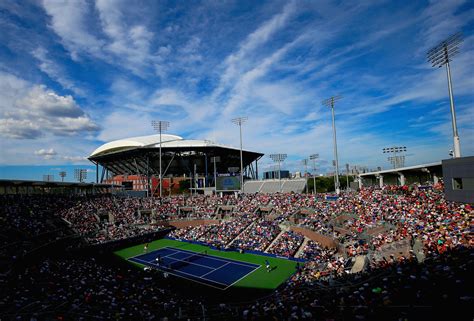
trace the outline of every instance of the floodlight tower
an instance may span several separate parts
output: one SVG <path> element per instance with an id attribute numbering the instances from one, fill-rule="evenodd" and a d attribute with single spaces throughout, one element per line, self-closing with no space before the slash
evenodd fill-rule
<path id="1" fill-rule="evenodd" d="M 232 122 L 233 123 L 239 126 L 240 134 L 240 167 L 241 193 L 244 193 L 244 189 L 243 172 L 243 165 L 242 146 L 242 124 L 246 122 L 248 119 L 248 117 L 239 117 L 231 120 Z"/>
<path id="2" fill-rule="evenodd" d="M 214 164 L 214 188 L 215 194 L 217 191 L 217 175 L 216 166 L 216 162 L 220 162 L 220 157 L 218 156 L 213 156 L 215 157 L 211 157 L 211 162 L 215 163 Z"/>
<path id="3" fill-rule="evenodd" d="M 308 164 L 308 159 L 304 159 L 303 158 L 302 163 L 305 167 L 305 175 L 304 175 L 306 183 L 306 194 L 308 194 L 308 187 L 307 178 L 306 174 L 308 173 L 308 168 L 307 170 Z"/>
<path id="4" fill-rule="evenodd" d="M 349 191 L 349 170 L 350 166 L 347 162 L 345 165 L 346 167 L 346 191 Z"/>
<path id="5" fill-rule="evenodd" d="M 281 177 L 281 162 L 282 162 L 287 158 L 287 154 L 271 154 L 270 157 L 274 162 L 278 163 L 278 165 L 279 189 L 280 193 L 282 192 Z"/>
<path id="6" fill-rule="evenodd" d="M 448 84 L 449 100 L 450 98 L 451 115 L 453 134 L 454 151 L 453 158 L 461 157 L 460 141 L 457 127 L 455 109 L 452 86 L 450 66 L 450 62 L 455 55 L 459 53 L 459 47 L 463 41 L 461 32 L 452 35 L 431 49 L 427 53 L 427 59 L 433 65 L 431 66 L 440 68 L 444 65 L 446 65 L 447 78 Z"/>
<path id="7" fill-rule="evenodd" d="M 318 152 L 317 154 L 313 154 L 309 156 L 310 160 L 314 161 L 313 162 L 313 172 L 314 170 L 313 177 L 313 191 L 316 196 L 316 193 L 316 161 L 319 157 L 319 156 Z"/>
<path id="8" fill-rule="evenodd" d="M 340 100 L 342 97 L 338 95 L 337 96 L 333 96 L 329 98 L 322 101 L 322 104 L 326 106 L 331 108 L 332 116 L 333 138 L 334 147 L 335 169 L 335 185 L 336 193 L 338 194 L 340 193 L 339 172 L 339 165 L 338 161 L 337 144 L 336 135 L 335 118 L 334 105 L 336 101 Z"/>
<path id="9" fill-rule="evenodd" d="M 159 132 L 159 137 L 160 141 L 159 146 L 159 180 L 160 186 L 159 193 L 160 199 L 162 196 L 162 146 L 162 132 L 166 131 L 167 130 L 169 126 L 169 122 L 167 121 L 163 121 L 159 120 L 157 121 L 153 120 L 152 123 L 153 128 L 158 132 Z"/>
<path id="10" fill-rule="evenodd" d="M 405 157 L 404 153 L 408 150 L 406 146 L 392 146 L 394 147 L 383 148 L 383 153 L 385 154 L 389 154 L 393 155 L 387 158 L 390 163 L 392 164 L 394 169 L 397 168 L 404 167 L 405 165 Z"/>
<path id="11" fill-rule="evenodd" d="M 61 181 L 64 182 L 64 177 L 68 176 L 66 175 L 68 174 L 64 171 L 60 171 L 59 174 L 60 178 L 61 176 Z"/>
<path id="12" fill-rule="evenodd" d="M 87 170 L 85 169 L 77 169 L 77 167 L 74 171 L 74 173 L 75 179 L 82 183 L 83 181 L 87 179 Z"/>

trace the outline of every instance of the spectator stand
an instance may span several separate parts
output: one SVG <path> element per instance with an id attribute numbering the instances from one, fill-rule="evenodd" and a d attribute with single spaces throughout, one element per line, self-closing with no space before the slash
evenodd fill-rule
<path id="1" fill-rule="evenodd" d="M 237 208 L 235 206 L 229 205 L 219 205 L 216 210 L 216 216 L 221 219 L 228 217 L 229 217 L 234 213 Z"/>
<path id="2" fill-rule="evenodd" d="M 209 244 L 205 242 L 192 240 L 174 238 L 169 236 L 165 236 L 164 239 L 177 240 L 183 242 L 207 246 L 212 249 L 215 250 L 223 251 L 228 252 L 238 252 L 241 250 L 240 249 L 233 247 L 220 247 L 218 248 Z M 293 261 L 302 263 L 306 263 L 304 262 L 308 261 L 302 258 L 289 257 L 276 254 L 269 253 L 255 250 L 250 250 L 248 249 L 244 251 L 247 253 L 254 254 L 264 256 L 287 259 Z"/>
<path id="3" fill-rule="evenodd" d="M 298 209 L 287 219 L 292 223 L 297 225 L 305 218 L 309 216 L 315 215 L 316 212 L 314 208 L 306 207 Z"/>
<path id="4" fill-rule="evenodd" d="M 151 209 L 141 208 L 142 209 L 138 209 L 138 216 L 145 221 L 150 222 L 156 222 L 158 219 L 159 218 L 157 214 L 155 209 Z"/>
<path id="5" fill-rule="evenodd" d="M 255 213 L 257 217 L 264 218 L 266 221 L 268 217 L 270 220 L 274 220 L 278 215 L 275 210 L 274 206 L 270 205 L 267 205 L 263 206 L 257 207 L 255 211 L 253 212 Z"/>
<path id="6" fill-rule="evenodd" d="M 194 216 L 195 212 L 195 208 L 190 206 L 181 206 L 183 207 L 178 207 L 178 215 L 179 217 L 183 217 L 188 218 Z"/>

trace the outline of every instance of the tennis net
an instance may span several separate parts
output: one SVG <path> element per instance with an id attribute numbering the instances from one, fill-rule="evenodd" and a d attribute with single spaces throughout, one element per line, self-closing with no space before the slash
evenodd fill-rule
<path id="1" fill-rule="evenodd" d="M 172 262 L 169 264 L 169 268 L 172 269 L 178 269 L 181 267 L 188 265 L 192 262 L 199 258 L 200 258 L 206 254 L 206 251 L 204 251 L 200 253 L 196 253 L 184 258 L 181 260 L 177 260 L 176 262 Z"/>

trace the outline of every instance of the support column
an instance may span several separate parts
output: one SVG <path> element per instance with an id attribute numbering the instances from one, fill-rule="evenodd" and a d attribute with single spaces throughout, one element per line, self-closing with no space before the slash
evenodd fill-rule
<path id="1" fill-rule="evenodd" d="M 359 176 L 358 179 L 358 183 L 359 189 L 361 189 L 363 185 L 362 181 L 362 177 Z"/>
<path id="2" fill-rule="evenodd" d="M 259 180 L 258 171 L 258 159 L 255 161 L 256 165 L 256 180 Z"/>
<path id="3" fill-rule="evenodd" d="M 384 184 L 383 179 L 383 175 L 379 175 L 378 177 L 379 181 L 379 187 L 382 188 L 383 188 Z"/>
<path id="4" fill-rule="evenodd" d="M 439 179 L 437 175 L 438 174 L 433 173 L 433 182 L 434 184 L 438 184 L 439 183 Z"/>
<path id="5" fill-rule="evenodd" d="M 405 177 L 403 173 L 397 173 L 399 174 L 400 184 L 402 186 L 404 186 L 406 183 Z"/>

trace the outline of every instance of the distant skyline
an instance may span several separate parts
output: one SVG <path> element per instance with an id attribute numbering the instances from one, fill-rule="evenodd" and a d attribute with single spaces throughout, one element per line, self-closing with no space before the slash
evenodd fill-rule
<path id="1" fill-rule="evenodd" d="M 0 3 L 0 178 L 42 179 L 42 174 L 53 174 L 55 168 L 73 169 L 78 166 L 95 170 L 86 157 L 100 145 L 112 140 L 155 133 L 151 125 L 151 120 L 166 120 L 170 122 L 168 133 L 191 139 L 206 139 L 233 146 L 239 146 L 239 130 L 231 121 L 232 117 L 247 116 L 248 120 L 242 127 L 244 148 L 266 154 L 259 164 L 260 171 L 272 170 L 273 164 L 268 155 L 274 153 L 285 153 L 289 156 L 281 167 L 292 172 L 303 170 L 302 160 L 315 152 L 320 154 L 320 172 L 332 172 L 333 148 L 330 110 L 320 102 L 333 95 L 342 95 L 335 108 L 340 169 L 344 171 L 345 164 L 387 168 L 392 167 L 382 149 L 393 146 L 407 146 L 406 166 L 448 159 L 453 142 L 445 68 L 432 68 L 426 59 L 426 51 L 453 33 L 463 32 L 464 41 L 451 66 L 458 125 L 463 156 L 474 156 L 474 2 L 470 1 L 210 1 L 190 2 L 97 0 L 93 1 L 21 1 L 5 0 Z"/>

